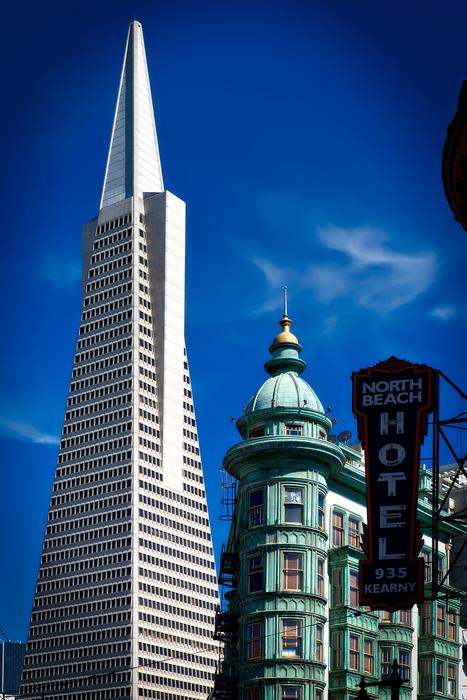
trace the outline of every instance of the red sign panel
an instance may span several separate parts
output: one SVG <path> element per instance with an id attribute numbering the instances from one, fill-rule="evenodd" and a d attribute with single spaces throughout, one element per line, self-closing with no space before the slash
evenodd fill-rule
<path id="1" fill-rule="evenodd" d="M 422 543 L 420 525 L 417 519 L 420 447 L 427 430 L 427 418 L 432 409 L 433 370 L 425 365 L 415 364 L 392 357 L 387 360 L 353 374 L 353 410 L 357 418 L 359 438 L 365 451 L 367 510 L 367 524 L 364 534 L 364 549 L 367 559 L 360 562 L 360 603 L 376 609 L 393 610 L 409 607 L 423 600 L 423 559 L 418 556 Z"/>

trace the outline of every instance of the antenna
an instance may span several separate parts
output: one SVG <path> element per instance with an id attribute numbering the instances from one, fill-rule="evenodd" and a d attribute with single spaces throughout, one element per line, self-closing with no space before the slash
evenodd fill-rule
<path id="1" fill-rule="evenodd" d="M 288 314 L 288 307 L 287 290 L 287 286 L 284 286 L 284 318 L 287 318 Z"/>
<path id="2" fill-rule="evenodd" d="M 346 443 L 352 437 L 352 433 L 349 431 L 343 431 L 337 435 L 337 440 L 340 442 Z"/>

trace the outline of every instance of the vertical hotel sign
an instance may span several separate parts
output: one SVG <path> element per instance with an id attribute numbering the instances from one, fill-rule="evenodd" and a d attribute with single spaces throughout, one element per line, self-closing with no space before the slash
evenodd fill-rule
<path id="1" fill-rule="evenodd" d="M 376 609 L 394 610 L 411 606 L 423 600 L 423 559 L 418 556 L 422 543 L 420 526 L 417 516 L 420 447 L 426 434 L 428 414 L 432 411 L 433 395 L 433 370 L 425 365 L 415 364 L 392 357 L 372 367 L 353 373 L 353 410 L 357 418 L 359 438 L 365 451 L 367 510 L 367 524 L 364 536 L 364 549 L 367 559 L 360 562 L 360 603 Z"/>

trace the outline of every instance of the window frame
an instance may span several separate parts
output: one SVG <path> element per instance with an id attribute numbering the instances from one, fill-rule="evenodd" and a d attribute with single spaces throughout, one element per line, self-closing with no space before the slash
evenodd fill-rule
<path id="1" fill-rule="evenodd" d="M 398 654 L 399 672 L 402 679 L 405 682 L 411 683 L 411 652 L 407 649 L 399 648 Z M 407 660 L 407 664 L 402 661 L 405 656 Z"/>
<path id="2" fill-rule="evenodd" d="M 457 697 L 457 692 L 458 680 L 457 682 L 458 674 L 458 669 L 456 664 L 448 661 L 447 666 L 447 686 L 446 691 L 449 696 L 453 697 Z M 454 674 L 449 674 L 451 670 Z M 451 693 L 452 687 L 453 689 Z"/>
<path id="3" fill-rule="evenodd" d="M 316 558 L 316 595 L 324 598 L 325 592 L 325 558 L 318 555 Z"/>
<path id="4" fill-rule="evenodd" d="M 457 612 L 452 609 L 447 609 L 448 631 L 448 639 L 451 641 L 457 642 L 458 640 Z"/>
<path id="5" fill-rule="evenodd" d="M 367 674 L 372 676 L 374 675 L 375 665 L 374 653 L 375 647 L 374 639 L 369 637 L 364 637 L 363 657 L 364 665 L 363 670 L 364 674 Z M 367 649 L 367 645 L 369 645 L 369 652 Z"/>
<path id="6" fill-rule="evenodd" d="M 302 686 L 292 685 L 281 685 L 281 700 L 302 700 L 303 695 L 302 692 Z M 293 690 L 298 691 L 294 695 L 286 694 L 287 690 Z"/>
<path id="7" fill-rule="evenodd" d="M 325 494 L 318 490 L 317 499 L 317 528 L 322 531 L 325 531 L 326 523 L 325 497 Z"/>
<path id="8" fill-rule="evenodd" d="M 437 602 L 436 607 L 436 636 L 445 637 L 446 633 L 446 610 L 444 606 Z"/>
<path id="9" fill-rule="evenodd" d="M 343 593 L 344 587 L 343 583 L 344 577 L 344 572 L 343 568 L 340 567 L 332 569 L 332 599 L 333 607 L 342 607 L 344 604 L 344 598 Z M 337 583 L 335 579 L 339 579 Z"/>
<path id="10" fill-rule="evenodd" d="M 361 639 L 361 635 L 357 634 L 353 632 L 349 632 L 349 670 L 352 671 L 360 672 L 361 651 L 360 649 Z M 352 646 L 352 641 L 356 642 L 354 649 Z M 355 665 L 352 665 L 352 657 L 355 661 Z"/>
<path id="11" fill-rule="evenodd" d="M 265 487 L 258 488 L 252 489 L 248 492 L 248 525 L 250 529 L 262 526 L 264 523 L 265 499 Z M 252 505 L 251 502 L 251 498 L 253 494 L 262 493 L 262 504 Z M 255 522 L 255 511 L 259 511 L 256 513 L 256 517 L 258 517 L 259 522 Z"/>
<path id="12" fill-rule="evenodd" d="M 392 612 L 385 610 L 381 610 L 380 619 L 380 624 L 393 624 L 394 621 L 393 616 L 393 612 Z"/>
<path id="13" fill-rule="evenodd" d="M 304 553 L 292 551 L 282 551 L 282 587 L 284 591 L 303 591 L 304 577 Z M 298 562 L 296 569 L 286 567 L 287 557 L 296 557 Z M 295 574 L 298 583 L 298 587 L 293 587 L 288 584 L 288 580 Z"/>
<path id="14" fill-rule="evenodd" d="M 400 624 L 404 625 L 411 626 L 412 618 L 412 614 L 410 609 L 401 609 L 399 612 L 399 616 Z"/>
<path id="15" fill-rule="evenodd" d="M 332 545 L 336 547 L 340 547 L 345 545 L 345 530 L 344 526 L 345 520 L 345 514 L 339 510 L 333 509 L 332 514 L 332 531 L 331 535 L 332 539 Z M 336 524 L 336 518 L 341 518 L 341 525 Z"/>
<path id="16" fill-rule="evenodd" d="M 431 636 L 432 630 L 432 606 L 430 602 L 424 602 L 421 607 L 420 616 L 420 637 L 426 637 Z"/>
<path id="17" fill-rule="evenodd" d="M 427 693 L 431 693 L 432 689 L 432 657 L 428 658 L 423 658 L 419 659 L 418 671 L 419 673 L 419 685 L 420 693 L 426 694 Z"/>
<path id="18" fill-rule="evenodd" d="M 357 570 L 350 568 L 349 571 L 349 606 L 357 608 L 359 607 L 359 574 Z"/>
<path id="19" fill-rule="evenodd" d="M 436 672 L 435 673 L 435 692 L 440 693 L 445 693 L 445 680 L 446 666 L 445 661 L 437 658 L 435 668 Z"/>
<path id="20" fill-rule="evenodd" d="M 288 617 L 281 620 L 281 658 L 303 658 L 303 619 Z M 294 627 L 297 634 L 287 634 L 286 629 L 293 630 Z M 288 645 L 292 642 L 296 642 L 288 648 Z M 296 652 L 292 651 L 295 647 Z"/>
<path id="21" fill-rule="evenodd" d="M 321 623 L 317 623 L 315 630 L 315 651 L 316 661 L 320 662 L 324 662 L 324 625 Z"/>
<path id="22" fill-rule="evenodd" d="M 431 582 L 432 566 L 432 554 L 430 550 L 423 549 L 421 553 L 422 557 L 424 561 L 423 567 L 424 571 L 424 582 Z"/>
<path id="23" fill-rule="evenodd" d="M 334 506 L 331 510 L 331 524 L 330 533 L 331 547 L 342 547 L 347 546 L 361 550 L 361 539 L 362 525 L 363 521 L 360 515 L 342 510 L 340 506 Z"/>
<path id="24" fill-rule="evenodd" d="M 389 677 L 392 671 L 393 653 L 394 655 L 393 647 L 383 643 L 380 647 L 380 672 L 383 679 Z M 389 660 L 385 659 L 385 653 L 389 658 Z"/>
<path id="25" fill-rule="evenodd" d="M 344 665 L 344 658 L 343 647 L 344 643 L 343 632 L 341 629 L 332 633 L 332 641 L 331 654 L 332 670 L 339 670 L 343 669 Z"/>
<path id="26" fill-rule="evenodd" d="M 300 437 L 304 437 L 304 424 L 294 423 L 285 423 L 284 426 L 285 435 L 289 436 Z"/>
<path id="27" fill-rule="evenodd" d="M 264 591 L 265 579 L 264 573 L 265 563 L 265 558 L 263 553 L 259 553 L 248 557 L 248 593 L 250 594 Z M 256 587 L 252 589 L 252 581 L 254 576 L 259 576 L 261 573 L 261 587 Z M 261 562 L 261 566 L 258 565 L 256 568 L 253 568 L 253 563 L 256 559 Z"/>
<path id="28" fill-rule="evenodd" d="M 246 660 L 263 658 L 263 640 L 264 636 L 263 631 L 264 626 L 262 620 L 256 620 L 247 624 L 246 635 Z M 256 633 L 251 635 L 250 632 Z"/>
<path id="29" fill-rule="evenodd" d="M 348 515 L 348 526 L 347 530 L 348 538 L 348 545 L 354 548 L 360 549 L 360 540 L 361 520 L 356 517 L 352 515 Z M 351 523 L 355 524 L 357 528 L 351 528 Z"/>
<path id="30" fill-rule="evenodd" d="M 298 525 L 304 525 L 304 486 L 283 485 L 283 521 L 285 524 Z M 291 491 L 300 492 L 301 496 L 301 500 L 299 501 L 287 499 L 287 493 L 293 492 Z M 287 514 L 293 507 L 299 515 L 300 519 L 287 520 Z"/>

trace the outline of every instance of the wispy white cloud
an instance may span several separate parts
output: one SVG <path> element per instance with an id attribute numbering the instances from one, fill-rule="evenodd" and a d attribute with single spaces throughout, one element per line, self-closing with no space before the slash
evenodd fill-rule
<path id="1" fill-rule="evenodd" d="M 258 312 L 263 312 L 272 311 L 280 307 L 282 303 L 282 295 L 280 292 L 281 287 L 288 286 L 293 289 L 301 285 L 299 273 L 291 268 L 282 268 L 269 260 L 259 256 L 255 256 L 252 260 L 254 264 L 263 274 L 266 280 L 270 293 L 268 297 L 258 310 Z M 289 289 L 289 299 L 293 298 L 292 297 Z"/>
<path id="2" fill-rule="evenodd" d="M 322 331 L 323 335 L 329 335 L 333 332 L 336 327 L 338 323 L 338 318 L 337 314 L 331 314 L 324 319 L 323 327 Z"/>
<path id="3" fill-rule="evenodd" d="M 15 421 L 4 418 L 0 418 L 0 427 L 5 435 L 11 438 L 29 441 L 37 444 L 52 445 L 59 445 L 59 438 L 53 435 L 47 434 L 39 430 L 30 424 Z"/>
<path id="4" fill-rule="evenodd" d="M 329 253 L 323 252 L 323 264 L 314 263 L 303 269 L 282 268 L 266 258 L 256 258 L 252 261 L 264 273 L 269 289 L 268 299 L 259 310 L 265 311 L 278 308 L 277 285 L 286 283 L 298 290 L 312 290 L 316 299 L 323 304 L 329 304 L 339 299 L 348 298 L 356 305 L 383 315 L 413 301 L 430 287 L 435 278 L 437 265 L 434 252 L 428 251 L 409 253 L 396 250 L 389 245 L 389 237 L 384 231 L 368 226 L 348 229 L 331 226 L 317 228 L 317 238 L 322 247 L 335 254 L 335 259 L 329 261 Z"/>
<path id="5" fill-rule="evenodd" d="M 81 266 L 79 262 L 73 261 L 60 260 L 54 257 L 48 256 L 43 259 L 40 268 L 40 276 L 44 279 L 54 284 L 59 287 L 66 287 L 71 285 L 81 279 Z"/>
<path id="6" fill-rule="evenodd" d="M 457 311 L 453 306 L 447 305 L 438 305 L 432 309 L 429 315 L 433 318 L 440 321 L 445 322 L 450 320 L 457 315 Z"/>

